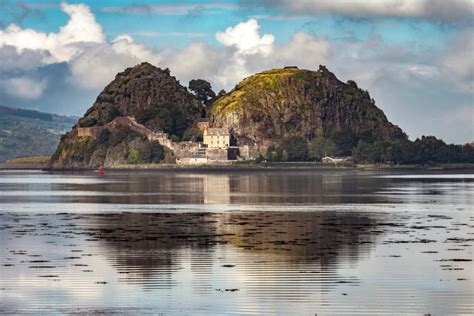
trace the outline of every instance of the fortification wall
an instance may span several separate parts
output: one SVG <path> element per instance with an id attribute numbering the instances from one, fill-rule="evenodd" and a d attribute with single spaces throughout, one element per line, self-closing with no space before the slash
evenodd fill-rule
<path id="1" fill-rule="evenodd" d="M 98 138 L 100 134 L 103 129 L 103 127 L 90 127 L 84 128 L 78 127 L 80 128 L 76 128 L 77 136 L 80 137 L 92 137 L 96 139 Z"/>
<path id="2" fill-rule="evenodd" d="M 206 155 L 209 160 L 227 160 L 228 158 L 228 156 L 227 149 L 219 149 L 209 148 L 207 149 L 206 150 Z"/>

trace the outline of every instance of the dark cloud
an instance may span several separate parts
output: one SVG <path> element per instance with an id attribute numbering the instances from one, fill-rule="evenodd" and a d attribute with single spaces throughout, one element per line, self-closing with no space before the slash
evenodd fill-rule
<path id="1" fill-rule="evenodd" d="M 176 2 L 160 4 L 149 4 L 135 3 L 131 5 L 119 6 L 111 6 L 100 9 L 101 11 L 106 13 L 127 14 L 144 14 L 167 15 L 178 15 L 187 16 L 200 15 L 205 11 L 218 9 L 219 10 L 234 10 L 239 7 L 230 3 L 216 1 L 212 2 L 190 3 L 179 1 Z"/>
<path id="2" fill-rule="evenodd" d="M 17 69 L 23 70 L 24 69 L 33 69 L 43 64 L 42 60 L 50 55 L 48 51 L 33 50 L 25 49 L 19 52 L 14 46 L 6 45 L 0 47 L 0 71 L 11 71 Z"/>
<path id="3" fill-rule="evenodd" d="M 0 98 L 2 105 L 23 108 L 36 109 L 45 112 L 72 115 L 80 115 L 84 113 L 87 108 L 91 106 L 100 89 L 86 90 L 79 87 L 71 81 L 71 73 L 68 63 L 54 63 L 56 64 L 45 65 L 32 69 L 2 71 L 0 78 Z M 41 95 L 34 98 L 26 98 L 16 93 L 12 93 L 5 84 L 5 81 L 12 78 L 23 78 L 29 80 L 33 83 L 45 83 Z"/>
<path id="4" fill-rule="evenodd" d="M 247 0 L 240 0 L 239 5 L 243 8 L 252 10 L 259 9 L 273 10 L 279 14 L 290 15 L 313 15 L 317 16 L 321 15 L 330 14 L 337 15 L 353 19 L 390 18 L 422 19 L 444 23 L 463 23 L 474 24 L 474 1 L 470 0 L 390 0 L 377 1 L 357 0 L 336 1 L 332 0 L 305 1 L 283 0 L 263 0 L 259 1 Z"/>

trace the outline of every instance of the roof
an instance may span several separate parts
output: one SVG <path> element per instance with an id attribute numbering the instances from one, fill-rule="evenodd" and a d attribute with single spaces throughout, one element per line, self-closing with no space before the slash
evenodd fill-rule
<path id="1" fill-rule="evenodd" d="M 223 128 L 208 128 L 207 131 L 207 135 L 212 136 L 228 136 L 230 135 L 227 129 Z"/>

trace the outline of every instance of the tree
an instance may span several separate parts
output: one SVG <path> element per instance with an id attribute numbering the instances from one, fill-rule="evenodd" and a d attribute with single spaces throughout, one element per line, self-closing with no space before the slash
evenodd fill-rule
<path id="1" fill-rule="evenodd" d="M 101 144 L 105 144 L 109 140 L 111 136 L 111 132 L 106 128 L 100 132 L 98 139 L 98 143 Z"/>
<path id="2" fill-rule="evenodd" d="M 138 149 L 133 149 L 129 154 L 127 158 L 127 162 L 130 164 L 138 164 L 143 162 L 142 156 L 140 150 Z"/>
<path id="3" fill-rule="evenodd" d="M 212 89 L 212 87 L 210 83 L 204 80 L 200 79 L 194 79 L 189 82 L 189 90 L 191 90 L 201 102 L 207 106 L 209 106 L 212 102 L 216 95 Z"/>
<path id="4" fill-rule="evenodd" d="M 165 150 L 163 146 L 157 141 L 154 141 L 150 143 L 149 148 L 150 155 L 149 158 L 149 162 L 154 163 L 158 163 L 162 161 L 165 157 Z"/>
<path id="5" fill-rule="evenodd" d="M 189 128 L 184 132 L 182 140 L 185 141 L 203 142 L 203 132 L 200 130 L 196 128 Z"/>
<path id="6" fill-rule="evenodd" d="M 283 149 L 280 147 L 276 147 L 275 145 L 271 145 L 267 148 L 266 157 L 267 161 L 276 162 L 281 161 L 283 157 Z"/>
<path id="7" fill-rule="evenodd" d="M 352 154 L 352 158 L 355 163 L 372 163 L 374 162 L 373 155 L 373 150 L 372 145 L 367 143 L 362 140 L 360 140 L 355 148 L 353 149 Z"/>
<path id="8" fill-rule="evenodd" d="M 167 133 L 171 135 L 175 135 L 179 138 L 181 138 L 188 125 L 187 120 L 184 113 L 176 106 L 172 104 L 163 103 L 149 107 L 136 114 L 136 118 L 138 123 L 142 124 L 149 128 L 153 130 L 163 130 Z"/>
<path id="9" fill-rule="evenodd" d="M 353 148 L 357 146 L 359 139 L 355 133 L 350 129 L 348 128 L 344 128 L 344 129 L 334 132 L 331 137 L 338 149 L 337 155 L 347 156 L 351 155 Z"/>
<path id="10" fill-rule="evenodd" d="M 296 136 L 286 139 L 282 147 L 286 151 L 288 155 L 288 161 L 304 161 L 308 160 L 309 156 L 308 144 L 305 138 Z"/>
<path id="11" fill-rule="evenodd" d="M 322 136 L 317 136 L 317 137 L 310 141 L 308 148 L 309 148 L 309 154 L 310 158 L 316 160 L 320 161 L 323 157 L 328 156 L 332 156 L 336 154 L 337 149 L 336 145 L 331 139 L 325 138 Z"/>
<path id="12" fill-rule="evenodd" d="M 414 143 L 417 149 L 419 156 L 420 163 L 441 162 L 446 162 L 446 149 L 444 148 L 448 146 L 442 141 L 433 136 L 422 136 L 422 139 L 416 139 Z"/>

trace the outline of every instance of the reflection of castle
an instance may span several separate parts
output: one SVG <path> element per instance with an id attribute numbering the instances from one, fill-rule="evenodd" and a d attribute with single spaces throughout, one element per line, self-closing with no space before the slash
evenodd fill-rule
<path id="1" fill-rule="evenodd" d="M 230 204 L 230 175 L 209 174 L 205 174 L 203 177 L 203 186 L 204 204 Z"/>

